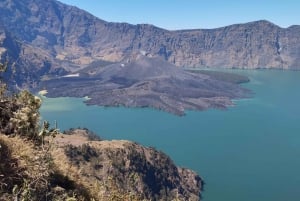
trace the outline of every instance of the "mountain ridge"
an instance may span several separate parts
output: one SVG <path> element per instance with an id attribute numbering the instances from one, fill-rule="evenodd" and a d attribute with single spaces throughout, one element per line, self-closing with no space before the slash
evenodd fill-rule
<path id="1" fill-rule="evenodd" d="M 294 25 L 285 29 L 265 20 L 227 26 L 214 29 L 199 29 L 171 31 L 147 24 L 134 25 L 125 23 L 106 22 L 85 11 L 73 6 L 69 6 L 54 0 L 41 1 L 37 0 L 18 1 L 14 0 L 5 0 L 0 3 L 0 12 L 1 22 L 7 31 L 11 33 L 23 45 L 22 50 L 29 50 L 27 55 L 18 55 L 21 61 L 35 49 L 43 50 L 34 52 L 41 61 L 34 64 L 37 68 L 44 68 L 44 74 L 78 70 L 84 68 L 91 63 L 100 60 L 116 62 L 135 59 L 138 54 L 142 51 L 155 56 L 159 56 L 178 66 L 199 67 L 256 68 L 298 69 L 300 65 L 300 36 L 300 25 Z M 51 66 L 47 69 L 43 63 L 47 62 Z M 36 72 L 36 77 L 43 73 Z M 1 54 L 2 60 L 5 54 Z"/>

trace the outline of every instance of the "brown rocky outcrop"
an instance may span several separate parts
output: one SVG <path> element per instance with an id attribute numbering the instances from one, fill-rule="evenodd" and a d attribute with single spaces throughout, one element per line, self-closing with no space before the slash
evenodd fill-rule
<path id="1" fill-rule="evenodd" d="M 127 200 L 135 201 L 146 200 L 182 200 L 199 201 L 201 198 L 200 194 L 203 190 L 204 181 L 194 171 L 184 168 L 177 167 L 169 157 L 165 154 L 152 148 L 142 146 L 136 143 L 124 140 L 115 140 L 109 141 L 101 140 L 94 134 L 86 129 L 73 129 L 63 134 L 58 134 L 54 139 L 50 137 L 45 140 L 46 143 L 41 146 L 27 139 L 27 140 L 17 135 L 9 136 L 0 133 L 0 157 L 1 161 L 0 172 L 0 200 L 17 200 L 22 199 L 35 201 L 36 200 L 76 200 L 80 201 Z"/>
<path id="2" fill-rule="evenodd" d="M 199 200 L 200 193 L 203 187 L 203 181 L 195 172 L 188 169 L 176 167 L 172 161 L 167 155 L 152 148 L 148 148 L 126 140 L 100 141 L 93 141 L 89 140 L 86 130 L 72 130 L 68 135 L 58 135 L 55 139 L 55 147 L 58 147 L 53 151 L 54 161 L 60 171 L 64 176 L 68 176 L 71 180 L 75 180 L 80 184 L 88 188 L 91 194 L 98 200 L 109 200 L 113 198 L 121 200 L 127 200 L 131 195 L 131 200 L 186 200 L 195 201 Z"/>

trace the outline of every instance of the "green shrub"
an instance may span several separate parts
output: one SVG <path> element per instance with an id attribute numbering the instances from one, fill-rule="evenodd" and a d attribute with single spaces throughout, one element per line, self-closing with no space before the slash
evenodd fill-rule
<path id="1" fill-rule="evenodd" d="M 16 96 L 16 104 L 18 109 L 17 110 L 13 112 L 13 116 L 10 118 L 10 122 L 11 122 L 14 129 L 14 134 L 25 136 L 31 139 L 38 140 L 39 120 L 40 120 L 39 109 L 41 105 L 41 99 L 33 95 L 27 91 L 22 91 L 21 93 Z"/>

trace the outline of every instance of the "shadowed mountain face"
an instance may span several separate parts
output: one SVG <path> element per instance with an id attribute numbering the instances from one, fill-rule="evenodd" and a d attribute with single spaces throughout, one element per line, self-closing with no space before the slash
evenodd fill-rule
<path id="1" fill-rule="evenodd" d="M 300 26 L 294 26 L 284 29 L 266 21 L 260 21 L 243 24 L 238 24 L 215 29 L 169 31 L 150 25 L 132 25 L 124 23 L 111 23 L 101 20 L 78 8 L 66 5 L 54 0 L 1 0 L 0 5 L 0 23 L 3 27 L 22 46 L 21 51 L 13 53 L 21 60 L 28 60 L 27 65 L 35 64 L 35 68 L 42 69 L 54 73 L 62 73 L 62 68 L 68 71 L 72 71 L 83 68 L 87 65 L 98 60 L 115 61 L 134 59 L 141 51 L 155 56 L 159 56 L 169 62 L 179 66 L 195 66 L 253 68 L 300 68 Z M 49 69 L 45 69 L 45 62 L 50 65 Z M 28 55 L 36 55 L 34 61 Z M 41 74 L 45 74 L 49 72 L 36 73 L 37 77 Z M 5 56 L 5 50 L 0 55 Z"/>
<path id="2" fill-rule="evenodd" d="M 128 63 L 116 63 L 100 68 L 90 68 L 86 73 L 77 73 L 72 76 L 61 77 L 56 79 L 52 79 L 41 83 L 41 89 L 47 89 L 49 93 L 47 96 L 54 97 L 68 96 L 75 97 L 81 97 L 88 96 L 90 99 L 85 102 L 88 104 L 92 104 L 104 106 L 148 107 L 154 108 L 179 115 L 183 115 L 186 110 L 201 110 L 209 108 L 225 108 L 232 104 L 231 99 L 236 98 L 242 98 L 247 96 L 249 91 L 241 88 L 236 84 L 221 80 L 216 78 L 214 74 L 193 73 L 185 71 L 159 58 L 149 58 L 145 56 L 138 56 L 136 61 Z"/>

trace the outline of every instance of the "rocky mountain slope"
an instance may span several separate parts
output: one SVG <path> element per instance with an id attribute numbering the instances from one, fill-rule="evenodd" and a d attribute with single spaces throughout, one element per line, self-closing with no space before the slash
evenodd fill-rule
<path id="1" fill-rule="evenodd" d="M 8 82 L 12 85 L 16 84 L 20 86 L 25 85 L 32 87 L 36 87 L 42 76 L 47 75 L 47 76 L 64 74 L 67 72 L 62 68 L 55 68 L 58 64 L 47 51 L 36 47 L 28 43 L 21 41 L 5 28 L 2 26 L 0 21 L 0 54 L 1 58 L 0 61 L 4 62 L 8 62 L 9 69 L 8 67 L 5 77 L 6 76 Z"/>
<path id="2" fill-rule="evenodd" d="M 6 55 L 5 50 L 12 52 L 16 60 L 35 68 L 31 77 L 35 78 L 50 72 L 58 74 L 67 71 L 72 71 L 84 68 L 90 63 L 103 60 L 110 61 L 118 61 L 134 59 L 141 51 L 154 56 L 159 56 L 178 66 L 194 66 L 250 68 L 275 68 L 294 69 L 300 67 L 300 26 L 292 26 L 288 28 L 281 28 L 267 21 L 261 21 L 232 25 L 220 28 L 208 29 L 168 31 L 154 26 L 145 24 L 135 25 L 124 23 L 110 23 L 97 18 L 86 12 L 75 7 L 65 5 L 55 0 L 1 0 L 0 5 L 0 27 L 1 31 L 5 30 L 15 42 L 1 47 L 2 59 Z M 18 51 L 13 51 L 14 43 L 19 45 Z M 1 38 L 2 44 L 5 39 Z M 24 67 L 26 72 L 28 67 Z"/>
<path id="3" fill-rule="evenodd" d="M 88 185 L 92 187 L 91 191 L 96 194 L 99 200 L 107 200 L 115 194 L 126 195 L 126 194 L 140 198 L 136 200 L 192 200 L 199 200 L 200 191 L 203 186 L 203 180 L 194 172 L 187 169 L 176 167 L 172 161 L 167 155 L 152 148 L 148 148 L 129 141 L 90 141 L 85 130 L 77 130 L 69 132 L 70 135 L 60 135 L 55 138 L 55 142 L 59 148 L 53 152 L 54 160 L 58 165 L 60 170 L 71 178 L 76 178 L 79 171 L 82 175 L 80 180 L 84 185 Z"/>
<path id="4" fill-rule="evenodd" d="M 84 201 L 93 200 L 97 201 L 108 200 L 182 200 L 198 201 L 203 187 L 203 180 L 194 172 L 187 169 L 176 167 L 172 161 L 167 155 L 152 148 L 148 148 L 129 141 L 101 141 L 91 139 L 90 131 L 84 130 L 72 130 L 64 134 L 59 134 L 53 139 L 49 138 L 50 141 L 41 148 L 33 143 L 18 136 L 10 137 L 0 134 L 0 157 L 1 161 L 0 172 L 0 200 L 16 200 L 23 198 L 26 200 L 79 200 Z"/>

